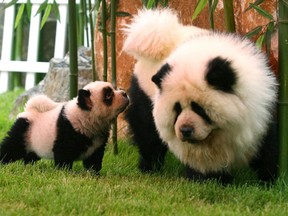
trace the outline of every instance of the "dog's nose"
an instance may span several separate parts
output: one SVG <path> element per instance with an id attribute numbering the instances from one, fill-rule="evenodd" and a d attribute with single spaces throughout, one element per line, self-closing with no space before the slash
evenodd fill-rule
<path id="1" fill-rule="evenodd" d="M 128 97 L 127 93 L 123 90 L 121 90 L 121 94 L 125 97 L 128 98 Z"/>
<path id="2" fill-rule="evenodd" d="M 188 140 L 191 139 L 194 132 L 194 128 L 190 126 L 182 126 L 180 129 L 180 131 L 184 140 Z"/>

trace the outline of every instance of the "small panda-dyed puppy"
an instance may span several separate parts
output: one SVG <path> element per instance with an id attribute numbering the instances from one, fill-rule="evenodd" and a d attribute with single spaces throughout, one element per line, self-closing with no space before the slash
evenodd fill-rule
<path id="1" fill-rule="evenodd" d="M 23 159 L 25 163 L 33 162 L 41 158 L 54 159 L 56 167 L 63 167 L 72 168 L 73 162 L 77 160 L 83 160 L 83 164 L 85 168 L 94 170 L 98 172 L 100 171 L 105 148 L 109 135 L 110 127 L 112 120 L 128 106 L 129 100 L 126 94 L 123 90 L 115 90 L 111 84 L 106 82 L 96 81 L 88 84 L 78 92 L 78 96 L 70 101 L 63 103 L 57 103 L 43 95 L 34 96 L 27 102 L 24 112 L 19 114 L 14 124 L 1 144 L 0 149 L 0 161 L 5 164 L 18 160 Z"/>
<path id="2" fill-rule="evenodd" d="M 273 120 L 277 95 L 277 84 L 276 79 L 267 64 L 264 54 L 259 51 L 252 42 L 237 35 L 209 31 L 190 26 L 184 26 L 179 22 L 176 14 L 167 8 L 163 10 L 142 10 L 134 18 L 131 24 L 125 27 L 127 38 L 124 44 L 123 50 L 135 57 L 137 61 L 131 83 L 130 94 L 131 104 L 128 108 L 126 118 L 133 133 L 134 140 L 139 149 L 140 157 L 139 166 L 142 171 L 159 170 L 163 164 L 167 148 L 187 167 L 186 177 L 199 181 L 215 178 L 225 183 L 231 181 L 231 169 L 243 166 L 251 166 L 257 173 L 261 181 L 274 181 L 277 173 L 278 151 L 276 124 Z"/>

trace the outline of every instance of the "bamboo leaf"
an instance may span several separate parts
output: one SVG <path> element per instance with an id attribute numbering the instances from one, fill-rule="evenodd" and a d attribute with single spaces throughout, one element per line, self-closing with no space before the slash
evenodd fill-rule
<path id="1" fill-rule="evenodd" d="M 142 5 L 146 6 L 148 1 L 149 0 L 142 0 Z"/>
<path id="2" fill-rule="evenodd" d="M 265 1 L 266 0 L 257 0 L 253 3 L 252 4 L 256 5 L 260 5 L 261 3 Z M 245 12 L 253 8 L 251 4 L 250 4 L 248 8 L 243 12 Z"/>
<path id="3" fill-rule="evenodd" d="M 41 13 L 42 11 L 46 9 L 48 4 L 48 0 L 45 0 L 40 6 L 37 11 L 35 15 L 36 17 L 36 15 Z"/>
<path id="4" fill-rule="evenodd" d="M 27 0 L 26 5 L 26 10 L 29 21 L 31 17 L 32 5 L 31 0 Z"/>
<path id="5" fill-rule="evenodd" d="M 4 4 L 6 5 L 2 8 L 5 9 L 11 6 L 16 4 L 18 1 L 19 0 L 12 0 L 12 1 L 6 4 Z"/>
<path id="6" fill-rule="evenodd" d="M 258 39 L 256 41 L 256 46 L 260 48 L 261 49 L 262 48 L 265 37 L 264 35 L 260 35 Z"/>
<path id="7" fill-rule="evenodd" d="M 200 13 L 204 8 L 207 3 L 208 0 L 200 0 L 198 1 L 193 14 L 192 17 L 192 21 L 195 20 Z"/>
<path id="8" fill-rule="evenodd" d="M 267 31 L 265 33 L 265 43 L 267 56 L 269 57 L 271 49 L 271 45 L 272 35 L 275 30 L 275 27 L 274 22 L 270 22 L 267 27 Z"/>
<path id="9" fill-rule="evenodd" d="M 256 27 L 244 35 L 247 36 L 245 37 L 251 38 L 256 35 L 257 35 L 261 32 L 263 27 L 262 26 L 258 26 Z"/>
<path id="10" fill-rule="evenodd" d="M 43 29 L 42 28 L 46 22 L 50 14 L 52 6 L 51 4 L 48 4 L 46 8 L 43 16 L 41 22 L 41 27 L 39 28 Z"/>
<path id="11" fill-rule="evenodd" d="M 53 2 L 52 7 L 56 17 L 59 22 L 61 22 L 59 9 L 58 5 L 59 6 L 57 2 L 55 1 L 57 0 L 53 0 Z"/>
<path id="12" fill-rule="evenodd" d="M 164 7 L 168 7 L 168 0 L 163 0 L 159 3 Z"/>
<path id="13" fill-rule="evenodd" d="M 155 3 L 155 0 L 148 0 L 148 2 L 146 6 L 147 10 L 148 9 L 154 8 L 153 7 Z"/>
<path id="14" fill-rule="evenodd" d="M 17 13 L 15 21 L 14 28 L 16 28 L 17 27 L 22 16 L 25 8 L 25 4 L 21 4 Z"/>
<path id="15" fill-rule="evenodd" d="M 262 8 L 256 5 L 252 4 L 250 4 L 259 14 L 269 19 L 269 20 L 273 20 L 274 19 L 272 15 L 268 12 Z"/>
<path id="16" fill-rule="evenodd" d="M 271 43 L 272 33 L 274 32 L 272 32 L 268 30 L 268 31 L 265 32 L 265 44 L 267 56 L 269 57 L 271 49 Z"/>
<path id="17" fill-rule="evenodd" d="M 272 34 L 274 32 L 276 27 L 274 23 L 275 22 L 269 22 L 268 27 L 267 25 L 267 30 L 271 32 Z"/>

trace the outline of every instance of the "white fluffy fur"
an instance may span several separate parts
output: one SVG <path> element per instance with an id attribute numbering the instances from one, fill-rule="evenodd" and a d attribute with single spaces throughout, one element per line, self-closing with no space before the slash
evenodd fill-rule
<path id="1" fill-rule="evenodd" d="M 234 35 L 211 32 L 193 27 L 184 26 L 178 22 L 177 16 L 169 10 L 145 11 L 139 13 L 126 31 L 128 36 L 123 49 L 133 55 L 137 60 L 135 67 L 135 73 L 142 88 L 154 102 L 154 108 L 153 113 L 156 125 L 161 138 L 168 144 L 170 150 L 185 164 L 203 173 L 213 171 L 219 171 L 223 169 L 229 169 L 235 165 L 248 164 L 251 158 L 257 154 L 261 139 L 266 132 L 271 118 L 272 107 L 276 100 L 276 81 L 266 63 L 265 56 L 253 46 L 251 42 Z M 205 82 L 206 67 L 209 61 L 219 56 L 230 61 L 232 67 L 237 74 L 237 81 L 232 94 L 213 89 Z M 177 135 L 177 130 L 180 125 L 188 122 L 194 125 L 198 134 L 202 141 L 198 144 L 193 144 L 181 141 Z M 173 71 L 163 80 L 161 94 L 156 90 L 156 86 L 151 81 L 151 77 L 155 74 L 162 64 L 168 62 Z M 189 104 L 193 101 L 203 106 L 214 124 L 208 125 L 196 116 Z M 175 115 L 172 108 L 176 102 L 180 102 L 183 109 L 174 127 Z"/>
<path id="2" fill-rule="evenodd" d="M 123 50 L 133 56 L 138 60 L 135 66 L 134 74 L 135 74 L 141 82 L 140 84 L 143 90 L 152 98 L 156 91 L 156 86 L 151 82 L 151 78 L 160 67 L 162 65 L 162 61 L 180 44 L 188 38 L 194 35 L 205 33 L 207 30 L 202 29 L 192 26 L 185 26 L 180 23 L 177 16 L 173 11 L 168 9 L 162 10 L 145 10 L 145 9 L 138 12 L 138 13 L 134 18 L 131 24 L 125 26 L 127 27 L 123 29 L 127 36 L 123 46 Z"/>
<path id="3" fill-rule="evenodd" d="M 34 111 L 41 112 L 45 112 L 55 108 L 55 107 L 59 105 L 60 104 L 51 100 L 51 99 L 44 95 L 37 95 L 35 96 L 34 96 L 27 102 L 25 106 L 25 110 L 26 112 L 36 110 Z"/>

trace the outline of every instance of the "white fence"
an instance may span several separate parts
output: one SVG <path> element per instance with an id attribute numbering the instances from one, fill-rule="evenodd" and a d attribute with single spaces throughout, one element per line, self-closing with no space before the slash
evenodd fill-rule
<path id="1" fill-rule="evenodd" d="M 35 82 L 36 73 L 47 73 L 49 66 L 49 62 L 38 62 L 39 42 L 40 25 L 41 17 L 38 13 L 35 17 L 35 15 L 39 7 L 45 0 L 31 0 L 32 6 L 30 21 L 29 36 L 28 43 L 27 60 L 23 61 L 16 61 L 12 60 L 12 50 L 14 29 L 15 11 L 15 5 L 11 6 L 5 10 L 3 31 L 2 50 L 0 62 L 0 93 L 7 91 L 8 87 L 8 74 L 12 72 L 22 72 L 26 73 L 25 88 L 26 90 L 34 86 Z M 65 54 L 65 46 L 67 37 L 66 32 L 67 28 L 68 6 L 68 0 L 58 0 L 56 1 L 59 5 L 59 10 L 60 14 L 61 22 L 57 21 L 56 28 L 54 51 L 54 58 L 63 58 Z M 19 0 L 16 4 L 26 3 L 28 0 Z M 7 3 L 12 0 L 5 0 L 0 3 Z M 53 0 L 49 0 L 49 3 L 53 3 Z M 76 3 L 80 3 L 77 0 Z"/>

